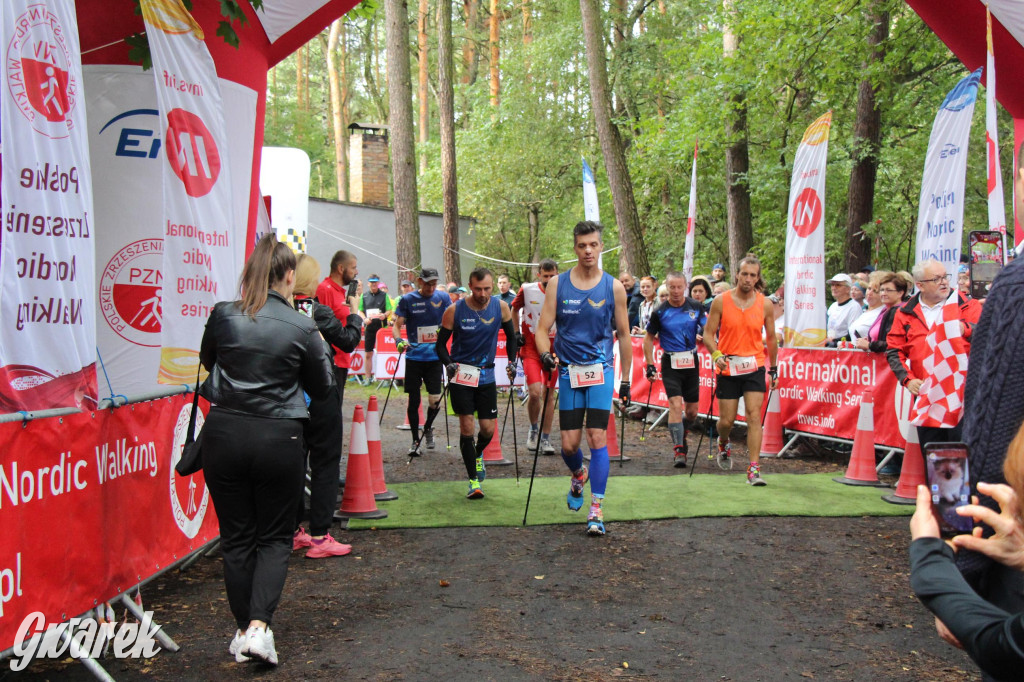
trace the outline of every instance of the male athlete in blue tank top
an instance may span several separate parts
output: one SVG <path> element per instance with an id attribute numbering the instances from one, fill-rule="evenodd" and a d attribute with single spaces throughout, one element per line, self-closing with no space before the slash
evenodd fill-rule
<path id="1" fill-rule="evenodd" d="M 392 334 L 400 351 L 405 350 L 406 359 L 404 388 L 409 397 L 407 413 L 413 445 L 408 453 L 410 457 L 419 456 L 419 412 L 421 401 L 421 385 L 426 384 L 429 403 L 424 432 L 427 448 L 431 450 L 435 447 L 432 424 L 438 413 L 442 387 L 442 366 L 435 349 L 439 326 L 444 312 L 452 303 L 447 293 L 436 290 L 439 274 L 435 268 L 424 268 L 417 279 L 418 290 L 406 294 L 399 299 L 392 327 Z M 401 338 L 402 325 L 407 326 L 407 341 Z"/>
<path id="2" fill-rule="evenodd" d="M 643 343 L 646 362 L 646 378 L 653 383 L 658 374 L 655 364 L 653 338 L 657 337 L 661 347 L 661 377 L 669 405 L 668 428 L 674 443 L 674 467 L 686 468 L 688 451 L 686 437 L 698 415 L 699 389 L 699 369 L 696 347 L 706 321 L 704 310 L 700 303 L 686 296 L 686 279 L 680 272 L 670 272 L 664 277 L 669 299 L 654 311 L 647 326 Z"/>
<path id="3" fill-rule="evenodd" d="M 505 332 L 509 362 L 507 370 L 511 381 L 515 376 L 517 344 L 511 310 L 501 298 L 493 297 L 493 274 L 487 268 L 478 268 L 471 273 L 469 279 L 470 296 L 449 307 L 444 313 L 435 348 L 439 358 L 446 366 L 449 377 L 448 389 L 453 410 L 459 416 L 460 430 L 460 449 L 470 482 L 467 499 L 481 499 L 484 495 L 480 484 L 486 475 L 481 454 L 493 437 L 497 415 L 497 392 L 494 374 L 494 366 L 499 328 Z M 474 445 L 474 412 L 479 420 L 479 434 Z M 451 352 L 447 347 L 448 339 L 452 339 Z"/>
<path id="4" fill-rule="evenodd" d="M 548 284 L 536 338 L 537 349 L 546 368 L 553 370 L 559 363 L 559 418 L 561 434 L 562 457 L 572 474 L 567 503 L 570 510 L 577 511 L 583 506 L 583 490 L 588 478 L 591 486 L 592 502 L 587 521 L 587 534 L 604 535 L 603 507 L 609 470 L 607 435 L 614 377 L 613 330 L 617 331 L 623 378 L 619 391 L 622 404 L 628 406 L 632 355 L 625 290 L 622 284 L 599 268 L 598 259 L 602 249 L 601 226 L 596 222 L 582 221 L 574 229 L 574 249 L 579 261 L 569 272 L 557 276 Z M 591 456 L 590 471 L 583 464 L 583 454 L 580 448 L 584 423 Z M 548 331 L 557 322 L 558 333 L 555 340 L 553 357 Z"/>

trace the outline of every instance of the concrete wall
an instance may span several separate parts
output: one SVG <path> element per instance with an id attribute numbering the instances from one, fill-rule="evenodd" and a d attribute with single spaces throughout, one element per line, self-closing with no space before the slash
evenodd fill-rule
<path id="1" fill-rule="evenodd" d="M 359 278 L 364 280 L 372 273 L 377 273 L 387 285 L 391 296 L 398 291 L 397 267 L 388 261 L 396 261 L 395 230 L 393 211 L 389 208 L 309 198 L 309 224 L 307 234 L 307 252 L 320 262 L 323 276 L 327 276 L 331 259 L 336 251 L 343 249 L 353 252 L 357 257 L 359 265 Z M 442 218 L 440 214 L 420 212 L 421 263 L 401 264 L 416 269 L 424 266 L 437 268 L 443 279 L 448 280 L 443 268 L 442 247 Z M 474 250 L 475 236 L 470 231 L 472 219 L 463 216 L 460 220 L 459 246 Z M 460 261 L 464 283 L 476 263 L 473 257 L 462 255 Z"/>

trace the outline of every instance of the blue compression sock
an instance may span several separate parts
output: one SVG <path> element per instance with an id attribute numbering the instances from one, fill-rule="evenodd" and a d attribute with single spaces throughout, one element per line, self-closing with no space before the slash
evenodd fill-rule
<path id="1" fill-rule="evenodd" d="M 604 497 L 610 467 L 608 451 L 607 447 L 591 448 L 590 473 L 590 483 L 592 495 Z"/>
<path id="2" fill-rule="evenodd" d="M 568 454 L 563 450 L 561 451 L 561 455 L 569 470 L 574 474 L 582 468 L 583 464 L 583 455 L 582 450 L 578 448 L 574 454 Z"/>

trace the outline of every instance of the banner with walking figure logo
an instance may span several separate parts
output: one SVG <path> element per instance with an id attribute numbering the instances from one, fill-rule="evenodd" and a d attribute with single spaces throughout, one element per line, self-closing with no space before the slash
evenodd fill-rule
<path id="1" fill-rule="evenodd" d="M 789 203 L 786 239 L 784 338 L 786 347 L 823 345 L 826 337 L 824 212 L 825 200 L 825 178 L 828 144 L 832 115 L 830 110 L 807 127 L 795 156 Z"/>
<path id="2" fill-rule="evenodd" d="M 91 408 L 96 400 L 95 343 L 94 234 L 91 177 L 85 112 L 80 93 L 82 79 L 78 30 L 73 0 L 5 0 L 0 14 L 3 55 L 3 95 L 0 119 L 4 171 L 0 188 L 3 198 L 3 237 L 0 258 L 0 314 L 5 323 L 0 329 L 0 412 L 75 406 Z"/>
<path id="3" fill-rule="evenodd" d="M 933 259 L 943 264 L 947 273 L 956 274 L 962 245 L 964 194 L 966 175 L 967 149 L 975 102 L 982 69 L 981 67 L 960 81 L 945 98 L 935 118 L 926 155 L 919 205 L 915 263 Z"/>
<path id="4" fill-rule="evenodd" d="M 198 348 L 207 319 L 216 301 L 234 298 L 237 276 L 234 219 L 223 104 L 215 66 L 206 46 L 202 29 L 178 0 L 140 0 L 151 50 L 166 162 L 163 171 L 163 275 L 160 382 L 171 384 L 191 383 L 196 375 Z"/>

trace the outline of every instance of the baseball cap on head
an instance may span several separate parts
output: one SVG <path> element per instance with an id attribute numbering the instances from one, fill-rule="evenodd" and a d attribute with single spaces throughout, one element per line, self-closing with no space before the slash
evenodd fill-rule
<path id="1" fill-rule="evenodd" d="M 725 269 L 723 264 L 721 263 L 715 263 L 712 269 L 714 270 L 718 270 L 719 269 L 723 270 Z"/>
<path id="2" fill-rule="evenodd" d="M 400 284 L 400 286 L 413 286 L 413 282 L 409 280 L 402 280 Z"/>
<path id="3" fill-rule="evenodd" d="M 367 282 L 380 282 L 380 277 L 376 274 L 371 274 L 367 280 Z"/>
<path id="4" fill-rule="evenodd" d="M 825 283 L 830 284 L 844 284 L 848 286 L 852 286 L 852 280 L 849 275 L 844 273 L 841 273 L 836 275 Z"/>
<path id="5" fill-rule="evenodd" d="M 437 269 L 433 268 L 423 268 L 419 275 L 419 279 L 421 279 L 425 282 L 435 282 L 439 280 L 439 275 Z"/>

